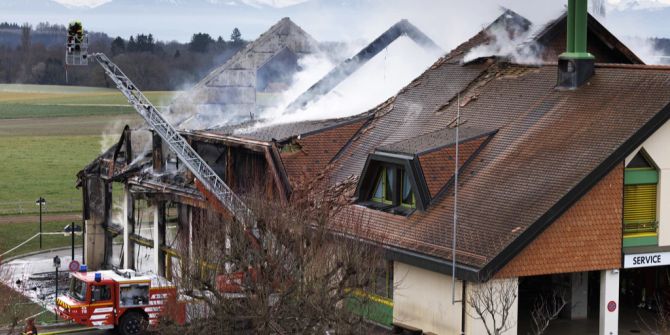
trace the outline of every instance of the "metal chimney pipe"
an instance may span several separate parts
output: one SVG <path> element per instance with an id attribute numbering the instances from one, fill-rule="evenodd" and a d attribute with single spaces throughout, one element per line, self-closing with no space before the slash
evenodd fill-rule
<path id="1" fill-rule="evenodd" d="M 593 58 L 593 56 L 587 52 L 587 22 L 588 18 L 587 7 L 587 0 L 568 0 L 576 3 L 573 15 L 574 17 L 574 50 L 573 52 L 577 54 L 577 57 L 589 58 Z"/>
<path id="2" fill-rule="evenodd" d="M 566 33 L 567 40 L 566 53 L 575 53 L 575 43 L 574 39 L 575 35 L 575 17 L 574 13 L 575 9 L 575 0 L 568 0 L 567 19 L 567 35 Z"/>
<path id="3" fill-rule="evenodd" d="M 595 57 L 587 51 L 588 18 L 588 14 L 587 10 L 588 0 L 568 0 L 567 23 L 566 32 L 567 37 L 566 46 L 566 51 L 559 56 L 558 63 L 558 68 L 557 89 L 563 89 L 574 90 L 585 83 L 592 77 L 595 72 Z"/>

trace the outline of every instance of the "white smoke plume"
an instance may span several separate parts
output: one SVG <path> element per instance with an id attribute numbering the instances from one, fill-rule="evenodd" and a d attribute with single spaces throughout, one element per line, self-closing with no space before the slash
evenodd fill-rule
<path id="1" fill-rule="evenodd" d="M 626 37 L 621 38 L 622 42 L 628 46 L 644 63 L 652 65 L 662 65 L 670 63 L 670 58 L 661 50 L 657 47 L 653 39 L 637 37 L 624 36 Z"/>
<path id="2" fill-rule="evenodd" d="M 328 93 L 313 101 L 301 109 L 286 114 L 286 107 L 305 90 L 320 79 L 331 69 L 337 65 L 332 63 L 324 56 L 311 56 L 303 58 L 301 64 L 304 70 L 295 74 L 292 86 L 283 94 L 277 107 L 269 109 L 260 115 L 262 122 L 255 127 L 273 124 L 346 117 L 362 113 L 374 107 L 394 95 L 402 88 L 418 76 L 437 60 L 442 55 L 424 49 L 407 37 L 401 36 Z M 352 55 L 360 50 L 361 44 L 348 46 Z"/>
<path id="3" fill-rule="evenodd" d="M 101 137 L 99 142 L 100 146 L 100 152 L 101 154 L 107 151 L 111 146 L 115 145 L 118 141 L 121 133 L 125 124 L 123 120 L 116 120 L 106 127 L 102 132 Z"/>
<path id="4" fill-rule="evenodd" d="M 468 62 L 481 57 L 497 56 L 507 58 L 514 63 L 525 64 L 540 64 L 543 62 L 542 57 L 542 48 L 531 39 L 542 26 L 535 24 L 525 31 L 519 27 L 507 27 L 503 25 L 498 25 L 489 30 L 489 34 L 491 39 L 491 43 L 475 47 L 465 55 L 463 61 Z"/>

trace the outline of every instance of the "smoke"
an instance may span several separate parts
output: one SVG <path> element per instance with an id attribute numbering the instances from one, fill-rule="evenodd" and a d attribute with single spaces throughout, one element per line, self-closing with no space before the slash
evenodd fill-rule
<path id="1" fill-rule="evenodd" d="M 118 142 L 120 134 L 125 124 L 124 124 L 123 120 L 117 120 L 107 126 L 102 132 L 101 137 L 99 142 L 100 146 L 100 152 L 101 154 L 105 152 L 112 146 Z"/>
<path id="2" fill-rule="evenodd" d="M 622 42 L 632 50 L 640 59 L 647 64 L 656 65 L 662 65 L 670 63 L 670 57 L 667 56 L 664 50 L 658 47 L 655 39 L 636 37 L 632 37 L 623 37 Z"/>
<path id="3" fill-rule="evenodd" d="M 301 109 L 288 114 L 284 112 L 287 106 L 304 91 L 324 76 L 335 64 L 331 63 L 326 56 L 311 56 L 303 58 L 301 62 L 303 70 L 295 74 L 293 84 L 281 97 L 278 106 L 261 113 L 260 118 L 264 121 L 256 127 L 274 124 L 346 117 L 362 113 L 373 108 L 395 94 L 402 88 L 417 77 L 438 59 L 441 54 L 423 49 L 407 37 L 401 36 L 328 93 L 311 102 Z M 359 51 L 363 46 L 359 43 L 347 45 L 351 55 Z"/>
<path id="4" fill-rule="evenodd" d="M 523 64 L 540 64 L 543 62 L 542 57 L 542 50 L 540 46 L 531 39 L 541 25 L 534 25 L 535 29 L 524 29 L 519 26 L 506 26 L 501 24 L 493 27 L 488 31 L 493 43 L 481 45 L 472 49 L 470 52 L 465 55 L 463 61 L 467 62 L 481 57 L 496 56 L 507 58 L 516 63 Z M 509 13 L 505 15 L 511 16 Z"/>

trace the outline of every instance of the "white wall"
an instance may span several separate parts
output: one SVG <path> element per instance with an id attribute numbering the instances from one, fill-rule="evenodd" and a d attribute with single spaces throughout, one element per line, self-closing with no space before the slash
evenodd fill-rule
<path id="1" fill-rule="evenodd" d="M 468 282 L 466 285 L 466 301 L 470 300 L 469 299 L 476 290 L 484 289 L 486 285 L 492 285 L 494 292 L 503 287 L 507 287 L 511 284 L 510 289 L 515 293 L 516 297 L 509 311 L 508 323 L 509 327 L 508 330 L 502 333 L 506 335 L 517 335 L 518 317 L 518 278 L 511 278 L 509 279 L 493 279 L 486 283 L 474 283 Z M 478 316 L 470 305 L 466 304 L 466 311 L 465 334 L 472 335 L 486 335 L 487 332 L 483 322 Z M 487 318 L 487 320 L 490 330 L 491 328 L 492 322 L 491 318 Z M 494 299 L 494 301 L 500 301 L 500 299 Z M 500 320 L 499 315 L 497 320 Z"/>
<path id="2" fill-rule="evenodd" d="M 646 151 L 657 166 L 659 170 L 659 175 L 657 211 L 657 217 L 659 221 L 659 246 L 670 246 L 670 150 L 667 149 L 670 145 L 670 122 L 667 122 L 651 136 L 638 148 L 626 158 L 625 163 L 627 165 L 642 147 Z"/>
<path id="3" fill-rule="evenodd" d="M 394 296 L 393 321 L 421 329 L 425 332 L 432 332 L 438 334 L 460 334 L 462 318 L 462 306 L 460 302 L 453 304 L 451 296 L 452 288 L 451 276 L 441 274 L 398 262 L 394 262 Z M 457 280 L 455 293 L 457 300 L 462 298 L 462 283 Z"/>

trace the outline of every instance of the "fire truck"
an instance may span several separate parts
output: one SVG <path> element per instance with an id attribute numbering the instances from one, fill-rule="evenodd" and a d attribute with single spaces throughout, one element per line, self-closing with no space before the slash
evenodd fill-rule
<path id="1" fill-rule="evenodd" d="M 57 297 L 55 311 L 59 317 L 78 324 L 103 329 L 115 329 L 122 335 L 140 334 L 150 325 L 156 325 L 160 317 L 167 317 L 178 323 L 183 323 L 185 319 L 185 304 L 177 300 L 177 291 L 174 285 L 163 278 L 155 275 L 138 275 L 132 270 L 110 270 L 89 272 L 83 266 L 80 272 L 72 272 L 68 295 Z"/>

